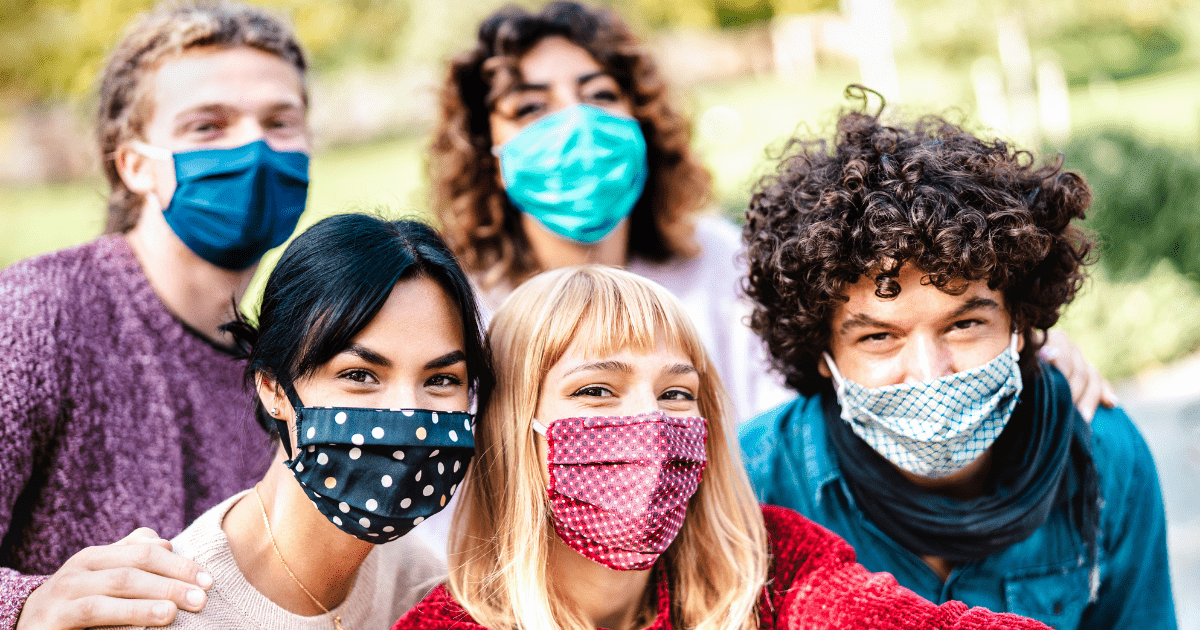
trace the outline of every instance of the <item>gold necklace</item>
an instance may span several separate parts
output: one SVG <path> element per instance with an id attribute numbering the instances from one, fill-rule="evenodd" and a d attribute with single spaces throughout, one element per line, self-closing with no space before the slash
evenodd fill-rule
<path id="1" fill-rule="evenodd" d="M 318 607 L 333 620 L 336 630 L 344 630 L 340 620 L 340 616 L 335 615 L 322 604 L 300 581 L 294 574 L 284 559 L 273 536 L 272 530 L 268 520 L 267 511 L 259 493 L 258 484 L 254 485 L 254 491 L 260 507 L 263 520 L 269 539 L 278 558 L 286 571 L 296 584 L 312 601 Z"/>

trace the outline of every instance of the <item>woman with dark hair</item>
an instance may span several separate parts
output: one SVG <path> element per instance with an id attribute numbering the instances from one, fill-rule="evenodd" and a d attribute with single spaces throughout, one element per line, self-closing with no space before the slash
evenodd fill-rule
<path id="1" fill-rule="evenodd" d="M 257 326 L 241 320 L 225 326 L 249 353 L 246 379 L 253 382 L 258 396 L 257 416 L 265 426 L 278 427 L 280 442 L 276 460 L 260 482 L 209 510 L 171 542 L 176 552 L 206 567 L 214 579 L 204 611 L 177 615 L 174 626 L 184 628 L 385 628 L 442 579 L 446 570 L 431 550 L 407 532 L 444 507 L 462 479 L 474 452 L 472 402 L 485 403 L 492 383 L 472 288 L 448 248 L 430 227 L 411 221 L 390 222 L 365 215 L 338 215 L 317 223 L 290 244 L 267 282 Z"/>
<path id="2" fill-rule="evenodd" d="M 552 2 L 536 13 L 513 7 L 501 9 L 482 22 L 474 46 L 452 62 L 441 95 L 441 114 L 431 147 L 430 165 L 435 207 L 448 239 L 492 310 L 519 284 L 542 270 L 590 262 L 621 266 L 661 284 L 691 307 L 690 314 L 742 419 L 784 401 L 788 395 L 768 373 L 761 343 L 741 321 L 748 313 L 737 288 L 744 270 L 736 258 L 741 248 L 737 226 L 714 214 L 704 214 L 712 202 L 711 176 L 690 148 L 690 123 L 670 101 L 666 82 L 649 53 L 617 15 L 573 2 Z"/>

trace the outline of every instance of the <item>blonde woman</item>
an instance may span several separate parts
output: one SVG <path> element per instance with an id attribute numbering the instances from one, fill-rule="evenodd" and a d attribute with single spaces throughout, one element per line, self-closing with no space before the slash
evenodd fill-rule
<path id="1" fill-rule="evenodd" d="M 855 563 L 853 550 L 840 539 L 792 511 L 758 505 L 725 429 L 733 419 L 728 398 L 700 339 L 679 302 L 664 289 L 631 273 L 588 265 L 543 273 L 518 288 L 496 313 L 489 333 L 499 382 L 476 432 L 477 457 L 461 491 L 463 501 L 452 528 L 450 579 L 399 620 L 393 630 L 432 629 L 738 628 L 947 627 L 1044 628 L 1038 622 L 950 603 L 937 607 L 900 588 L 887 574 L 871 574 Z"/>

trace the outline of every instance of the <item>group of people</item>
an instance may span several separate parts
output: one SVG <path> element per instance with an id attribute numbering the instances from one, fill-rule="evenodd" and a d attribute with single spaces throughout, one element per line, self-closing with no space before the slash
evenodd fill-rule
<path id="1" fill-rule="evenodd" d="M 305 207 L 310 147 L 306 55 L 286 23 L 256 7 L 228 2 L 165 5 L 138 19 L 114 49 L 100 79 L 98 135 L 110 192 L 106 234 L 84 245 L 19 262 L 0 274 L 0 629 L 133 627 L 359 629 L 1081 628 L 1175 628 L 1162 501 L 1151 453 L 1105 383 L 1054 325 L 1083 282 L 1092 242 L 1077 226 L 1092 198 L 1081 176 L 935 116 L 895 123 L 865 106 L 844 112 L 831 138 L 793 138 L 776 169 L 756 184 L 742 229 L 709 213 L 711 178 L 690 147 L 689 122 L 673 105 L 662 72 L 627 27 L 609 11 L 560 0 L 535 11 L 503 8 L 480 24 L 476 43 L 450 63 L 428 158 L 437 228 L 364 214 L 333 215 L 296 236 L 269 275 L 257 315 L 247 319 L 235 308 L 264 252 L 287 241 Z"/>

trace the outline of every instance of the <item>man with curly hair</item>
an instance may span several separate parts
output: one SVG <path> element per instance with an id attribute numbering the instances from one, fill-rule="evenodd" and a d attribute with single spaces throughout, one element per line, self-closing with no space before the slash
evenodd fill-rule
<path id="1" fill-rule="evenodd" d="M 1081 176 L 1061 169 L 1061 161 L 1041 165 L 1003 141 L 981 139 L 936 116 L 904 126 L 886 126 L 877 115 L 849 113 L 840 117 L 834 142 L 793 139 L 776 171 L 759 182 L 744 231 L 750 270 L 746 290 L 756 304 L 751 324 L 768 345 L 774 366 L 801 397 L 746 424 L 741 431 L 742 448 L 760 500 L 798 510 L 851 542 L 867 569 L 891 572 L 902 584 L 934 602 L 954 600 L 1038 619 L 1056 628 L 1175 628 L 1167 558 L 1164 510 L 1153 459 L 1135 426 L 1121 409 L 1099 409 L 1090 424 L 1078 413 L 1062 373 L 1037 358 L 1046 333 L 1083 283 L 1091 243 L 1072 220 L 1083 218 L 1092 196 Z"/>

